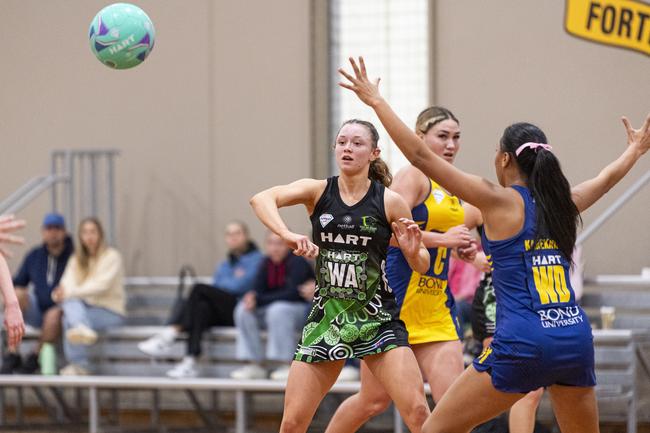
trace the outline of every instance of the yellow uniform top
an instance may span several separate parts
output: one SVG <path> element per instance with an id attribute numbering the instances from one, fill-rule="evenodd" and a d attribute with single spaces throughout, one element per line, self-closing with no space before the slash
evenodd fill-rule
<path id="1" fill-rule="evenodd" d="M 400 318 L 405 322 L 409 335 L 409 344 L 416 344 L 430 342 L 455 340 L 460 338 L 460 328 L 456 313 L 454 299 L 448 286 L 449 254 L 447 247 L 429 248 L 431 259 L 429 270 L 425 274 L 421 274 L 411 269 L 399 248 L 390 247 L 387 261 L 387 273 L 389 284 L 394 291 L 397 302 L 400 307 Z M 431 189 L 424 201 L 412 209 L 413 218 L 422 230 L 434 232 L 445 232 L 453 227 L 464 223 L 465 213 L 459 199 L 449 194 L 431 179 Z"/>

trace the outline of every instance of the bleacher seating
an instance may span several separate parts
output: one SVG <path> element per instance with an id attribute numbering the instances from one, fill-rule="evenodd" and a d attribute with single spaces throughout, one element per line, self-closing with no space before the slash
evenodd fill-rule
<path id="1" fill-rule="evenodd" d="M 169 381 L 163 374 L 184 356 L 185 343 L 182 339 L 176 342 L 168 356 L 154 361 L 137 349 L 137 343 L 159 331 L 160 327 L 151 325 L 163 323 L 174 298 L 174 291 L 169 288 L 129 288 L 129 325 L 115 329 L 102 336 L 91 355 L 101 377 L 85 381 L 67 383 L 65 378 L 53 377 L 46 379 L 62 387 L 76 387 L 89 389 L 95 383 L 94 388 L 129 389 L 137 388 L 150 391 L 138 393 L 120 393 L 119 406 L 149 408 L 155 400 L 154 409 L 195 408 L 203 418 L 202 407 L 209 403 L 205 396 L 198 396 L 191 390 L 208 389 L 215 391 L 229 391 L 220 393 L 220 408 L 230 408 L 235 411 L 239 428 L 245 424 L 250 407 L 250 395 L 260 394 L 266 410 L 281 412 L 284 383 L 269 381 L 235 381 L 227 379 L 229 372 L 241 365 L 235 358 L 236 329 L 232 328 L 215 328 L 205 334 L 204 357 L 201 361 L 201 375 L 207 379 L 198 379 L 205 385 L 198 385 L 196 380 Z M 641 421 L 650 421 L 650 374 L 650 333 L 646 330 L 612 330 L 608 331 L 595 331 L 597 373 L 599 384 L 597 391 L 601 419 L 628 423 L 628 433 L 635 433 L 635 414 L 639 414 Z M 333 393 L 354 392 L 358 387 L 358 383 L 337 385 Z M 18 376 L 0 376 L 0 386 L 17 385 Z M 23 345 L 26 352 L 35 342 L 36 334 L 27 334 Z M 546 399 L 540 412 L 542 419 L 552 416 Z M 35 386 L 40 383 L 33 377 L 26 382 L 23 386 Z M 184 390 L 185 394 L 168 392 L 160 393 L 164 389 Z M 11 397 L 5 394 L 2 403 L 12 402 Z M 110 387 L 106 380 L 115 385 Z"/>
<path id="2" fill-rule="evenodd" d="M 603 287 L 593 288 L 583 296 L 582 303 L 589 313 L 595 323 L 600 324 L 599 310 L 602 305 L 615 307 L 616 311 L 616 316 L 614 327 L 620 329 L 642 329 L 646 330 L 650 329 L 650 291 L 642 287 L 636 289 L 629 287 L 624 289 L 605 286 Z"/>

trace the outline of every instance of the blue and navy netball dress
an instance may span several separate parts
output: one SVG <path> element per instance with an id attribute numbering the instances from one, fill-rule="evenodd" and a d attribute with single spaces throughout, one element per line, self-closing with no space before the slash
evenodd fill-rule
<path id="1" fill-rule="evenodd" d="M 536 205 L 530 192 L 526 187 L 512 186 L 522 196 L 525 206 L 525 219 L 523 229 L 516 235 L 506 240 L 490 241 L 483 232 L 483 244 L 493 263 L 493 282 L 496 293 L 496 330 L 493 342 L 473 363 L 476 370 L 489 372 L 495 389 L 505 392 L 525 393 L 554 384 L 570 386 L 590 387 L 595 385 L 593 337 L 587 316 L 577 304 L 569 278 L 569 264 L 553 239 L 536 239 Z"/>

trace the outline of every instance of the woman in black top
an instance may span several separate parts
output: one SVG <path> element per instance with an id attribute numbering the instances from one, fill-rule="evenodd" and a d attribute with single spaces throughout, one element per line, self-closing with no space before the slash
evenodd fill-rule
<path id="1" fill-rule="evenodd" d="M 325 180 L 303 179 L 288 185 L 274 187 L 256 195 L 250 202 L 258 217 L 269 229 L 282 237 L 298 256 L 316 257 L 316 271 L 317 287 L 312 308 L 289 374 L 281 432 L 305 432 L 321 400 L 335 381 L 347 358 L 363 358 L 395 402 L 410 430 L 418 433 L 429 411 L 424 397 L 422 377 L 408 342 L 405 326 L 399 319 L 394 297 L 385 277 L 385 264 L 389 240 L 393 232 L 411 267 L 424 273 L 429 265 L 429 254 L 422 243 L 420 229 L 411 219 L 410 210 L 401 196 L 387 189 L 391 178 L 386 165 L 379 159 L 378 134 L 371 122 L 352 120 L 343 124 L 337 136 L 334 148 L 340 176 Z M 290 232 L 277 209 L 296 204 L 304 204 L 310 216 L 313 232 L 313 242 L 306 236 Z"/>

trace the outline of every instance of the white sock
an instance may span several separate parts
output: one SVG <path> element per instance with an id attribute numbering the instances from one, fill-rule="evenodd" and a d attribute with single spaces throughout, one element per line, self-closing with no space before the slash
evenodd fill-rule
<path id="1" fill-rule="evenodd" d="M 195 357 L 193 356 L 185 356 L 182 361 L 183 364 L 188 364 L 192 366 L 194 366 L 196 361 Z"/>

